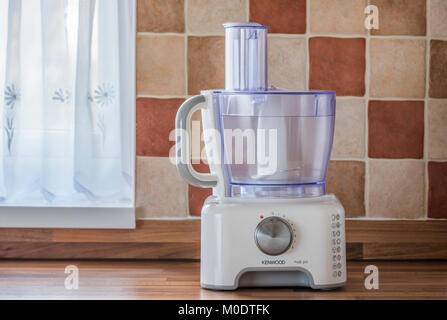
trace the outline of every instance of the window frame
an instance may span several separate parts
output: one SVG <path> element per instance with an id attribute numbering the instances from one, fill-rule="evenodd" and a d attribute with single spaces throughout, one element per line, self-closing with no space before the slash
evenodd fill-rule
<path id="1" fill-rule="evenodd" d="M 131 180 L 133 193 L 132 202 L 130 205 L 114 206 L 85 206 L 75 207 L 41 206 L 37 207 L 25 206 L 0 206 L 0 228 L 68 228 L 91 229 L 136 229 L 136 223 L 135 211 L 136 181 L 135 173 L 136 163 L 136 59 L 136 43 L 137 9 L 136 0 L 126 0 L 132 14 L 130 42 L 130 55 L 133 59 L 129 63 L 131 66 L 132 79 L 130 84 L 132 99 L 130 114 L 131 118 L 131 144 L 132 170 L 134 173 Z"/>

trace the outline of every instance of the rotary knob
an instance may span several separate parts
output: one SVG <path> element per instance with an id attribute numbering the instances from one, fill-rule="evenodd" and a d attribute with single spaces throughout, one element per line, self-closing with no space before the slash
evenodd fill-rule
<path id="1" fill-rule="evenodd" d="M 287 251 L 291 245 L 293 240 L 293 232 L 291 227 L 289 223 L 285 220 L 281 218 L 277 217 L 268 217 L 260 222 L 257 227 L 255 231 L 255 241 L 259 249 L 266 254 L 273 256 L 279 255 Z"/>

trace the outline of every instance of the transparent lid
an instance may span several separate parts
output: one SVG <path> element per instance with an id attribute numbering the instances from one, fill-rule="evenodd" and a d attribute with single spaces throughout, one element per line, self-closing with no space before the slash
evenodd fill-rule
<path id="1" fill-rule="evenodd" d="M 226 81 L 225 88 L 231 91 L 262 90 L 266 90 L 268 86 L 267 69 L 267 29 L 269 28 L 256 23 L 231 22 L 223 25 L 226 31 L 226 40 L 225 45 L 226 49 L 225 56 L 225 77 Z"/>
<path id="2" fill-rule="evenodd" d="M 214 96 L 219 105 L 219 111 L 221 116 L 268 117 L 294 117 L 292 116 L 308 117 L 335 116 L 335 106 L 336 94 L 332 91 L 289 91 L 274 89 L 276 90 L 256 91 L 213 91 Z"/>

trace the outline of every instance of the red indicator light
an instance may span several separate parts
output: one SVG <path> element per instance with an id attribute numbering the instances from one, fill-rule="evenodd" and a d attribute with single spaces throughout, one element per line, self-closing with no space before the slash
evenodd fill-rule
<path id="1" fill-rule="evenodd" d="M 263 217 L 265 216 L 260 216 L 261 219 L 265 218 Z"/>

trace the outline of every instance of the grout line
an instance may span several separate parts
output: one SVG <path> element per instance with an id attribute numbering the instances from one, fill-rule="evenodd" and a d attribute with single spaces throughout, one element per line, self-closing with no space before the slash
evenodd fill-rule
<path id="1" fill-rule="evenodd" d="M 188 16 L 188 0 L 184 0 L 184 25 L 185 23 L 184 33 L 187 34 L 189 33 L 189 29 Z"/>
<path id="2" fill-rule="evenodd" d="M 189 199 L 189 185 L 186 181 L 185 186 L 184 194 L 185 198 L 185 202 L 186 208 L 185 207 L 186 214 L 189 218 L 193 217 L 190 212 Z"/>
<path id="3" fill-rule="evenodd" d="M 369 212 L 369 202 L 370 180 L 370 170 L 369 147 L 369 120 L 368 122 L 369 116 L 368 112 L 369 110 L 369 98 L 365 99 L 364 106 L 365 115 L 364 116 L 364 139 L 365 143 L 364 148 L 365 173 L 364 182 L 364 200 L 365 216 L 368 216 Z M 369 75 L 368 77 L 368 88 L 369 86 Z"/>
<path id="4" fill-rule="evenodd" d="M 184 35 L 185 47 L 184 51 L 185 51 L 184 59 L 185 77 L 184 82 L 185 80 L 185 92 L 186 98 L 189 90 L 188 85 L 188 37 L 189 33 L 188 12 L 188 0 L 184 0 L 184 20 L 185 26 L 184 30 L 185 34 Z M 184 191 L 185 201 L 186 209 L 185 207 L 187 217 L 190 218 L 192 217 L 190 212 L 189 205 L 189 186 L 186 182 Z"/>
<path id="5" fill-rule="evenodd" d="M 363 34 L 338 34 L 310 33 L 306 32 L 305 34 L 295 34 L 273 33 L 269 33 L 269 36 L 272 36 L 286 38 L 303 38 L 320 37 L 343 38 L 364 38 L 388 40 L 426 40 L 426 36 L 400 36 L 396 35 L 384 36 L 370 36 Z M 222 32 L 202 33 L 192 32 L 179 33 L 171 32 L 137 32 L 137 36 L 184 36 L 185 33 L 189 36 L 202 37 L 211 37 L 218 36 L 223 37 L 226 35 Z M 433 40 L 447 41 L 447 38 L 439 37 L 435 37 L 430 39 Z"/>
<path id="6" fill-rule="evenodd" d="M 363 96 L 337 96 L 337 99 L 344 100 L 361 99 L 365 99 L 370 98 L 371 100 L 386 101 L 425 101 L 425 98 L 414 98 L 394 97 L 367 97 L 366 92 L 366 74 L 367 70 L 365 67 L 365 95 Z M 442 100 L 446 100 L 444 99 L 439 99 Z M 365 56 L 365 60 L 366 62 L 366 58 Z"/>
<path id="7" fill-rule="evenodd" d="M 184 72 L 185 90 L 185 96 L 188 96 L 189 87 L 188 78 L 188 37 L 186 33 L 184 36 Z"/>
<path id="8" fill-rule="evenodd" d="M 214 37 L 218 36 L 223 37 L 225 36 L 225 34 L 221 32 L 209 33 L 201 33 L 187 32 L 188 37 L 189 36 L 200 37 Z"/>
<path id="9" fill-rule="evenodd" d="M 336 99 L 339 100 L 364 100 L 365 98 L 365 96 L 337 96 Z"/>
<path id="10" fill-rule="evenodd" d="M 379 98 L 375 97 L 370 97 L 369 99 L 372 101 L 421 101 L 425 102 L 425 98 L 414 98 L 392 97 L 383 97 Z M 137 94 L 137 98 L 157 98 L 161 99 L 166 98 L 166 99 L 171 98 L 188 98 L 192 96 L 188 94 L 184 95 L 161 95 L 149 94 L 139 93 L 141 94 Z M 337 100 L 363 100 L 368 99 L 365 94 L 365 96 L 337 96 Z M 429 100 L 446 101 L 446 99 L 444 98 L 429 98 Z"/>
<path id="11" fill-rule="evenodd" d="M 430 30 L 431 22 L 430 18 L 431 14 L 431 0 L 427 0 L 426 6 L 426 45 L 425 52 L 426 56 L 425 65 L 425 92 L 424 115 L 424 148 L 423 152 L 424 156 L 424 215 L 427 220 L 428 218 L 428 200 L 429 184 L 428 169 L 429 147 L 429 124 L 428 120 L 429 88 L 430 64 L 430 42 L 431 32 Z"/>
<path id="12" fill-rule="evenodd" d="M 406 40 L 425 40 L 425 36 L 415 36 L 397 35 L 381 36 L 375 35 L 371 35 L 369 30 L 364 34 L 357 34 L 335 33 L 310 33 L 312 32 L 306 33 L 311 37 L 325 37 L 346 38 L 359 38 L 380 39 L 385 39 Z"/>
<path id="13" fill-rule="evenodd" d="M 369 37 L 372 39 L 392 39 L 411 40 L 425 40 L 426 36 L 424 35 L 419 36 L 411 35 L 370 35 Z"/>
<path id="14" fill-rule="evenodd" d="M 370 201 L 369 197 L 370 191 L 370 170 L 369 147 L 369 103 L 370 99 L 371 67 L 370 59 L 371 35 L 371 30 L 368 29 L 366 33 L 367 34 L 365 46 L 365 102 L 364 109 L 365 107 L 364 132 L 365 145 L 364 148 L 365 173 L 364 182 L 364 201 L 365 217 L 369 217 L 369 213 Z M 367 5 L 371 4 L 370 0 L 368 0 Z"/>
<path id="15" fill-rule="evenodd" d="M 367 36 L 367 34 L 366 33 L 362 34 L 357 34 L 339 33 L 316 33 L 308 32 L 307 34 L 311 37 L 326 37 L 345 38 L 366 38 Z"/>
<path id="16" fill-rule="evenodd" d="M 157 95 L 141 94 L 137 94 L 136 98 L 145 98 L 162 99 L 186 99 L 190 97 L 187 95 Z"/>
<path id="17" fill-rule="evenodd" d="M 293 37 L 301 38 L 312 37 L 323 37 L 346 38 L 367 38 L 374 39 L 407 40 L 425 40 L 427 36 L 417 36 L 395 35 L 380 36 L 376 35 L 360 34 L 327 33 L 312 33 L 307 31 L 303 34 L 269 33 L 269 36 L 286 37 L 284 38 Z M 223 36 L 226 34 L 223 32 L 205 32 L 201 33 L 195 32 L 191 32 L 187 31 L 186 14 L 185 15 L 185 33 L 169 32 L 148 32 L 138 31 L 136 36 L 184 36 L 186 32 L 186 34 L 190 36 L 204 37 L 211 36 Z M 435 40 L 447 41 L 447 37 L 436 37 L 432 39 Z M 307 29 L 311 28 L 307 25 Z"/>
<path id="18" fill-rule="evenodd" d="M 365 162 L 366 160 L 372 161 L 391 162 L 398 162 L 402 161 L 413 162 L 423 162 L 425 161 L 424 158 L 416 159 L 418 158 L 372 158 L 368 157 L 367 159 L 365 157 Z M 357 160 L 359 160 L 358 158 Z"/>
<path id="19" fill-rule="evenodd" d="M 137 36 L 181 36 L 183 37 L 185 33 L 165 32 L 167 33 L 148 32 L 137 32 Z"/>
<path id="20" fill-rule="evenodd" d="M 364 158 L 362 157 L 332 157 L 331 156 L 330 161 L 351 161 L 360 162 L 364 162 Z"/>
<path id="21" fill-rule="evenodd" d="M 387 40 L 385 39 L 396 40 L 425 40 L 427 36 L 406 36 L 402 35 L 376 36 L 365 34 L 354 34 L 332 33 L 313 33 L 307 32 L 303 34 L 269 33 L 269 36 L 286 37 L 284 38 L 293 37 L 301 38 L 312 37 L 323 37 L 346 38 L 361 38 L 380 39 Z M 145 32 L 139 31 L 136 36 L 184 36 L 186 32 L 190 36 L 204 37 L 215 36 L 225 36 L 225 32 L 210 32 L 206 33 L 190 32 L 185 31 L 185 33 L 167 32 Z M 447 41 L 447 37 L 436 37 L 431 40 L 436 40 Z"/>
<path id="22" fill-rule="evenodd" d="M 288 34 L 272 33 L 268 33 L 268 37 L 285 38 L 302 39 L 306 39 L 307 37 L 307 33 L 301 34 Z"/>
<path id="23" fill-rule="evenodd" d="M 246 4 L 246 21 L 249 22 L 250 22 L 250 0 L 244 0 L 246 1 L 245 6 Z"/>
<path id="24" fill-rule="evenodd" d="M 185 95 L 188 95 L 189 88 L 188 87 L 188 28 L 189 30 L 188 16 L 187 11 L 188 13 L 188 0 L 184 0 L 184 21 L 185 25 L 184 30 L 185 31 L 184 38 L 185 43 L 184 44 L 185 48 L 184 49 L 184 58 L 185 78 Z"/>
<path id="25" fill-rule="evenodd" d="M 425 97 L 423 98 L 412 98 L 394 97 L 373 97 L 369 96 L 370 100 L 374 101 L 378 100 L 376 101 L 425 101 Z"/>

